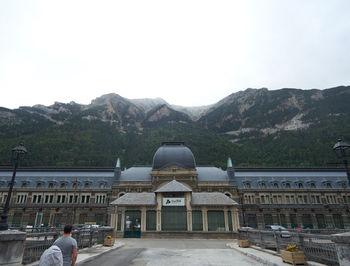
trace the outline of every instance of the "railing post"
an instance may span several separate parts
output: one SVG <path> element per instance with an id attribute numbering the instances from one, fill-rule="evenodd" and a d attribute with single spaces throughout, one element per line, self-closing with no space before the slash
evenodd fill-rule
<path id="1" fill-rule="evenodd" d="M 303 251 L 305 250 L 304 245 L 304 238 L 303 234 L 298 232 L 297 234 L 298 238 L 298 243 L 299 249 Z"/>
<path id="2" fill-rule="evenodd" d="M 89 247 L 92 247 L 93 231 L 93 230 L 94 229 L 90 228 L 89 243 Z"/>
<path id="3" fill-rule="evenodd" d="M 262 233 L 260 229 L 259 231 L 260 241 L 260 247 L 264 249 L 265 249 L 265 245 L 263 239 Z"/>
<path id="4" fill-rule="evenodd" d="M 280 253 L 279 240 L 277 233 L 274 231 L 273 230 L 274 237 L 276 244 L 276 250 L 279 254 Z"/>

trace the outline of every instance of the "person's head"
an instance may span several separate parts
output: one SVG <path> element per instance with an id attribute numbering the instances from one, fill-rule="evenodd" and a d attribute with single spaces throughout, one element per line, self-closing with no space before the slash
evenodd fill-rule
<path id="1" fill-rule="evenodd" d="M 72 230 L 73 226 L 72 228 L 72 225 L 68 224 L 66 226 L 65 224 L 64 231 L 65 234 L 70 234 Z"/>

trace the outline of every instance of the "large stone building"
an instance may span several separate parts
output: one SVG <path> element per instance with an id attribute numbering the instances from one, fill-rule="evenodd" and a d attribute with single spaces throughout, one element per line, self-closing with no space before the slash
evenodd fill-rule
<path id="1" fill-rule="evenodd" d="M 237 227 L 244 224 L 261 229 L 270 224 L 280 224 L 289 228 L 350 228 L 350 189 L 344 169 L 316 168 L 234 168 L 229 158 L 226 171 L 212 166 L 197 166 L 192 151 L 181 142 L 165 142 L 155 153 L 152 166 L 144 167 L 137 166 L 122 170 L 118 161 L 115 168 L 22 168 L 18 170 L 10 207 L 9 224 L 13 226 L 38 225 L 58 225 L 66 223 L 84 224 L 82 223 L 113 224 L 121 233 L 178 231 L 187 232 L 227 232 L 236 231 Z M 9 184 L 12 174 L 12 168 L 0 168 L 0 203 L 5 204 Z"/>

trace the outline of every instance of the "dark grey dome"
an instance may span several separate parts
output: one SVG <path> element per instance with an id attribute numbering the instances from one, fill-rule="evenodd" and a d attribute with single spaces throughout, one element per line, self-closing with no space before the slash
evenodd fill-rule
<path id="1" fill-rule="evenodd" d="M 176 165 L 182 168 L 187 169 L 196 169 L 195 159 L 193 153 L 189 148 L 184 145 L 184 142 L 163 142 L 161 147 L 157 150 L 153 158 L 153 162 L 152 169 L 157 170 L 163 169 L 171 166 L 172 165 Z"/>

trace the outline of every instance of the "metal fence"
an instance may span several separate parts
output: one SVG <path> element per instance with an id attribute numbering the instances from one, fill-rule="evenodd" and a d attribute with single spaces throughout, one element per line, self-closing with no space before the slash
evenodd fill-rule
<path id="1" fill-rule="evenodd" d="M 41 233 L 27 233 L 26 237 L 24 253 L 22 263 L 24 264 L 28 264 L 35 261 L 38 261 L 43 252 L 52 245 L 57 238 L 61 236 L 61 232 L 45 232 Z M 111 228 L 101 228 L 95 229 L 86 229 L 76 230 L 72 233 L 72 237 L 76 239 L 77 243 L 79 249 L 90 247 L 96 244 L 102 244 L 107 235 L 111 235 L 112 237 L 113 229 Z"/>
<path id="2" fill-rule="evenodd" d="M 249 229 L 239 229 L 239 238 L 245 238 L 249 240 L 251 244 L 259 246 L 265 249 L 275 249 L 279 254 L 281 249 L 285 249 L 289 245 L 297 245 L 300 250 L 304 251 L 305 254 L 308 260 L 310 260 L 322 263 L 329 265 L 339 265 L 338 260 L 335 244 L 331 239 L 331 235 L 321 234 L 316 234 L 296 232 L 289 232 L 273 231 Z"/>

